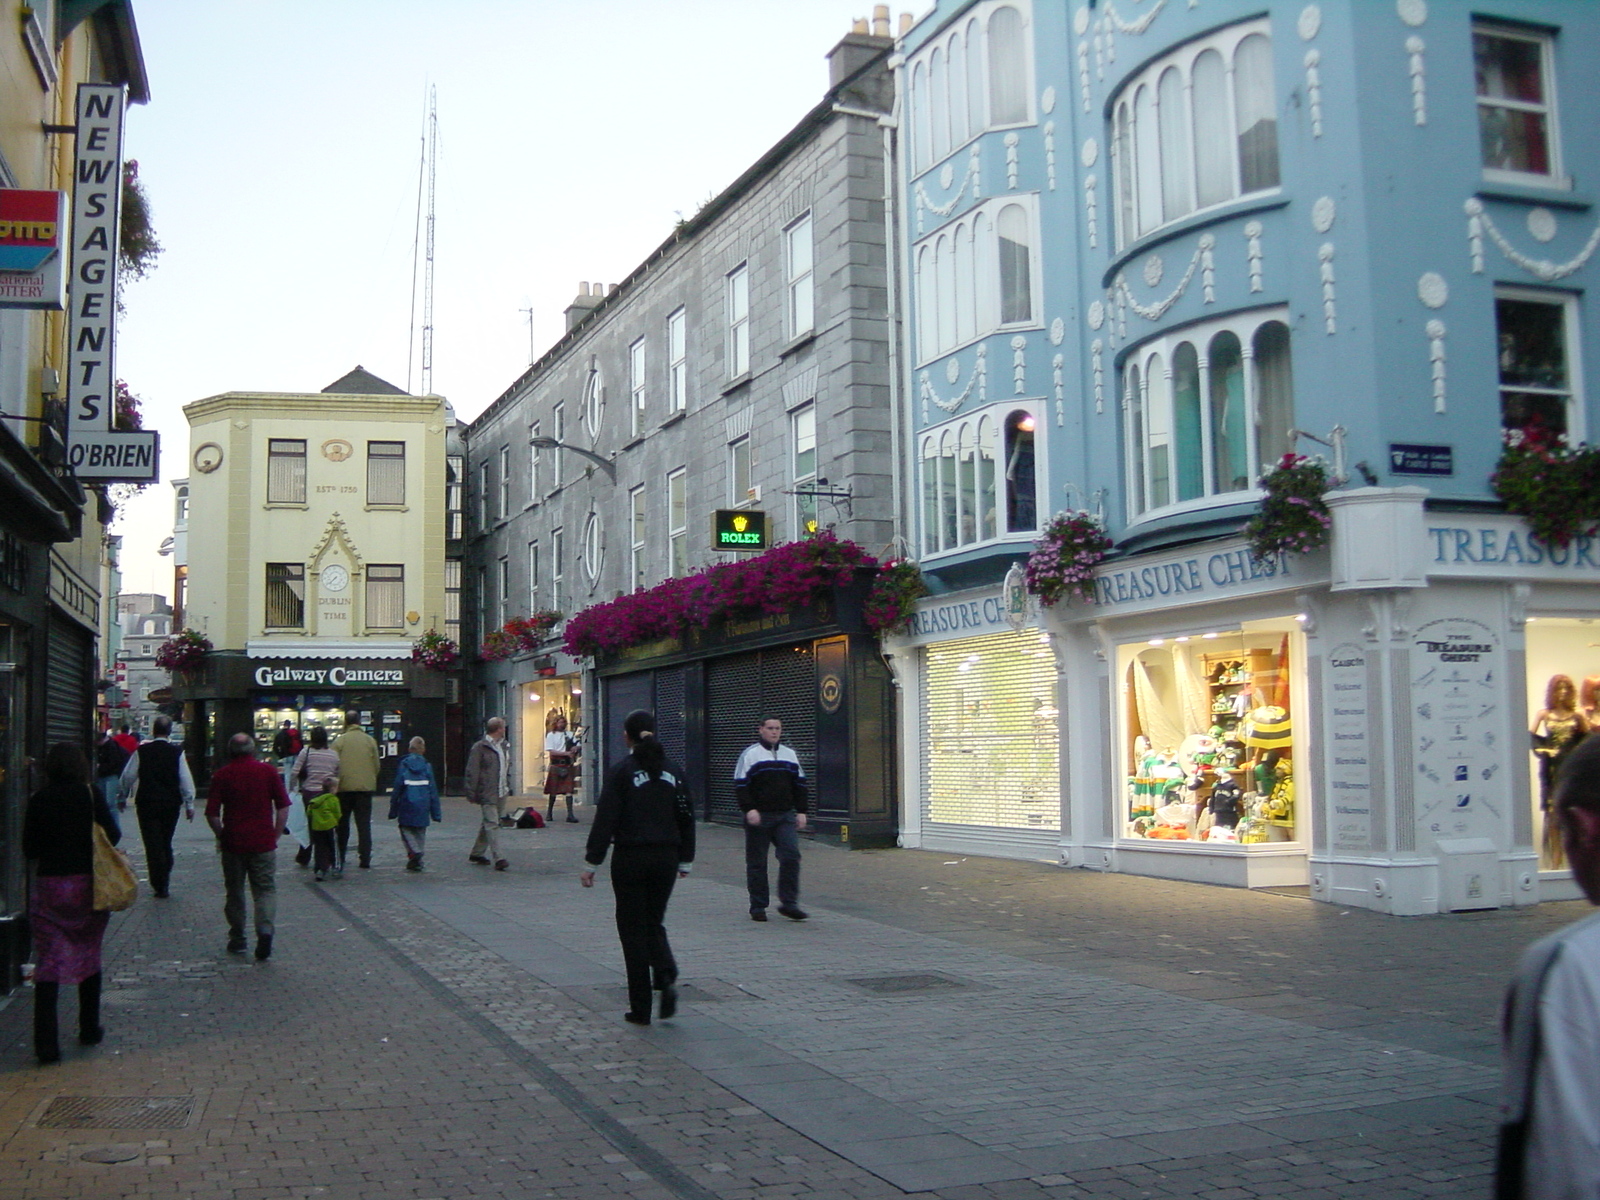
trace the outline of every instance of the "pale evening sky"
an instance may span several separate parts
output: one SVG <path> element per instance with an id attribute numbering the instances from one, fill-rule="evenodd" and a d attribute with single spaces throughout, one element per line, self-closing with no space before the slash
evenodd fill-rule
<path id="1" fill-rule="evenodd" d="M 408 377 L 414 234 L 427 89 L 436 88 L 438 113 L 433 388 L 469 420 L 509 386 L 529 362 L 530 336 L 540 354 L 563 332 L 562 313 L 582 281 L 617 282 L 670 234 L 674 222 L 726 186 L 818 102 L 827 86 L 826 53 L 873 5 L 859 0 L 469 0 L 454 5 L 407 0 L 137 0 L 136 11 L 153 100 L 128 112 L 126 155 L 138 159 L 163 252 L 151 277 L 128 287 L 118 346 L 118 372 L 144 401 L 146 427 L 161 430 L 163 481 L 130 504 L 113 531 L 124 536 L 123 591 L 172 595 L 172 560 L 154 552 L 171 530 L 172 479 L 189 474 L 185 403 L 227 391 L 316 392 L 358 364 L 401 387 L 420 388 L 419 337 Z"/>

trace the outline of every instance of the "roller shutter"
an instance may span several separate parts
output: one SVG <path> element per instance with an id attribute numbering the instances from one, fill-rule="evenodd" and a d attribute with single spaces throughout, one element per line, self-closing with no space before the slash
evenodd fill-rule
<path id="1" fill-rule="evenodd" d="M 46 746 L 65 741 L 75 742 L 89 750 L 94 707 L 93 644 L 91 634 L 71 621 L 52 612 L 50 619 L 45 708 Z"/>
<path id="2" fill-rule="evenodd" d="M 732 775 L 740 753 L 754 741 L 757 720 L 774 715 L 784 722 L 783 742 L 794 748 L 809 781 L 814 780 L 816 765 L 816 686 L 814 657 L 810 644 L 805 644 L 725 657 L 708 662 L 706 685 L 710 749 L 707 788 L 711 820 L 736 824 L 742 819 L 735 801 Z"/>
<path id="3" fill-rule="evenodd" d="M 922 802 L 925 823 L 998 829 L 1060 830 L 1059 731 L 1055 666 L 1052 652 L 1037 629 L 1019 634 L 1008 632 L 933 645 L 927 648 L 922 729 L 925 790 Z"/>

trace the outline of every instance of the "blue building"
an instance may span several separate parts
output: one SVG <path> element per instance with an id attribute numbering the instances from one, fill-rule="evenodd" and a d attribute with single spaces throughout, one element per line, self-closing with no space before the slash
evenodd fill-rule
<path id="1" fill-rule="evenodd" d="M 1474 7 L 1442 0 L 940 0 L 900 37 L 897 207 L 903 242 L 905 470 L 912 509 L 909 537 L 935 587 L 910 633 L 890 647 L 902 695 L 903 843 L 1238 885 L 1304 887 L 1313 898 L 1401 913 L 1500 907 L 1577 894 L 1543 818 L 1540 770 L 1528 738 L 1553 676 L 1568 675 L 1591 706 L 1600 692 L 1600 547 L 1544 547 L 1489 489 L 1506 430 L 1537 422 L 1579 441 L 1593 436 L 1581 364 L 1596 360 L 1597 193 L 1583 166 L 1600 161 L 1599 11 L 1572 0 L 1498 0 Z M 1260 504 L 1259 475 L 1288 452 L 1323 455 L 1336 482 L 1328 547 L 1264 561 L 1249 555 L 1242 529 Z M 1100 515 L 1115 547 L 1097 571 L 1095 601 L 1019 608 L 1015 571 L 1051 514 L 1071 508 Z"/>

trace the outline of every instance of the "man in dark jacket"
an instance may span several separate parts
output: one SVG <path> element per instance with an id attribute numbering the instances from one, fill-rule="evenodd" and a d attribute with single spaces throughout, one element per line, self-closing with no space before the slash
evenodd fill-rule
<path id="1" fill-rule="evenodd" d="M 129 758 L 121 777 L 123 794 L 135 803 L 153 896 L 167 898 L 174 860 L 172 842 L 181 806 L 189 820 L 193 821 L 195 792 L 193 779 L 181 748 L 170 741 L 171 718 L 159 715 L 152 725 L 153 740 L 143 742 Z"/>
<path id="2" fill-rule="evenodd" d="M 479 832 L 469 855 L 469 861 L 478 865 L 487 865 L 492 862 L 496 870 L 508 870 L 509 862 L 500 855 L 498 835 L 504 799 L 509 792 L 509 759 L 505 739 L 505 720 L 494 716 L 485 722 L 485 736 L 469 749 L 464 775 L 464 789 L 467 800 L 479 807 L 481 820 Z"/>
<path id="3" fill-rule="evenodd" d="M 695 850 L 693 805 L 681 767 L 667 759 L 655 736 L 654 714 L 638 709 L 624 720 L 624 735 L 632 752 L 611 771 L 597 803 L 580 878 L 582 887 L 593 887 L 595 871 L 613 845 L 612 880 L 616 903 L 616 923 L 625 961 L 630 1004 L 625 1020 L 642 1026 L 651 1023 L 651 990 L 660 992 L 659 1015 L 663 1020 L 676 1014 L 678 969 L 664 927 L 665 912 L 676 880 L 690 872 Z"/>
<path id="4" fill-rule="evenodd" d="M 760 721 L 757 742 L 746 748 L 736 766 L 734 776 L 737 803 L 745 818 L 747 890 L 751 920 L 765 922 L 769 896 L 767 848 L 773 846 L 778 862 L 778 913 L 797 922 L 809 917 L 798 905 L 801 854 L 798 834 L 807 827 L 808 797 L 805 776 L 794 749 L 781 743 L 782 721 L 774 716 Z"/>

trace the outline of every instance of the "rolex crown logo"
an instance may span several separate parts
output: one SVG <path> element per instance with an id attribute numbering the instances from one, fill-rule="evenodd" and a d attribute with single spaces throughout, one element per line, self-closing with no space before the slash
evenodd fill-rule
<path id="1" fill-rule="evenodd" d="M 741 533 L 745 531 L 749 524 L 749 518 L 744 515 L 738 515 L 733 518 L 732 523 L 735 531 Z"/>

